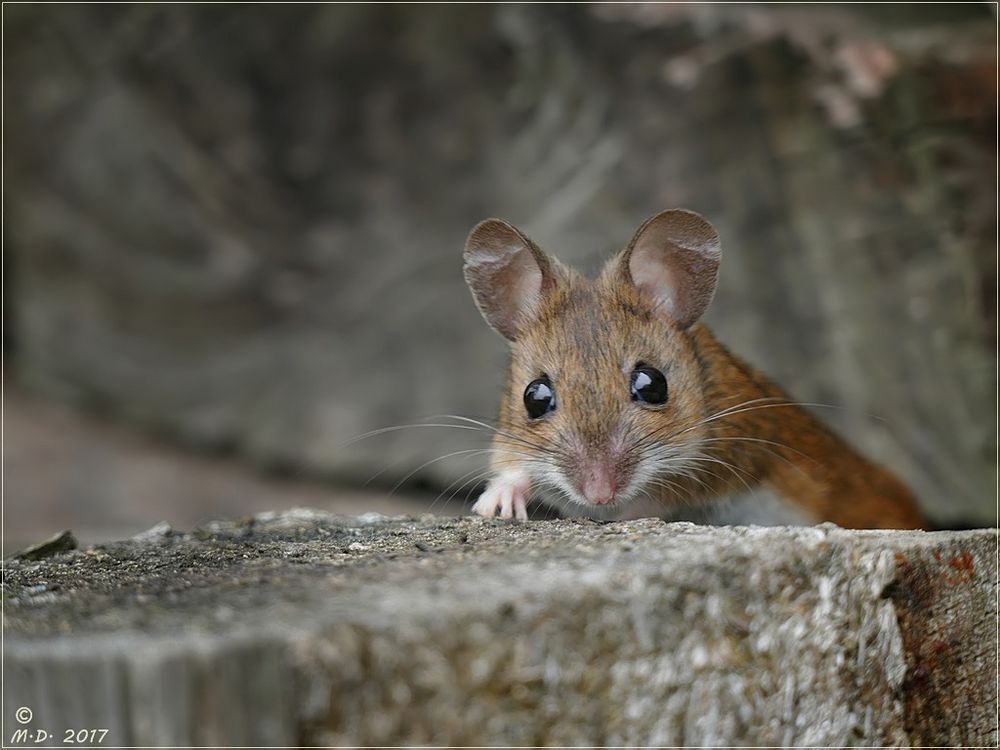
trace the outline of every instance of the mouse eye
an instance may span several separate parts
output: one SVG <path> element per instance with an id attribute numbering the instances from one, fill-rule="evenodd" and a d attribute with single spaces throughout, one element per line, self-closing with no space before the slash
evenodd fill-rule
<path id="1" fill-rule="evenodd" d="M 654 405 L 666 403 L 668 396 L 667 383 L 664 375 L 658 369 L 643 365 L 638 367 L 631 373 L 630 384 L 630 390 L 633 401 Z"/>
<path id="2" fill-rule="evenodd" d="M 546 375 L 529 383 L 525 390 L 523 399 L 529 418 L 537 419 L 554 410 L 556 406 L 555 395 L 550 381 Z"/>

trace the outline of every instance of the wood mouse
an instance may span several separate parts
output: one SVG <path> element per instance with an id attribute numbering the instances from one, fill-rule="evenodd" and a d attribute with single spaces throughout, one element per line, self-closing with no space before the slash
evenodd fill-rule
<path id="1" fill-rule="evenodd" d="M 612 257 L 596 279 L 587 279 L 545 253 L 516 227 L 497 219 L 486 219 L 471 230 L 464 251 L 464 275 L 479 309 L 489 325 L 511 343 L 511 361 L 491 450 L 492 478 L 472 510 L 482 516 L 527 519 L 526 505 L 534 496 L 568 515 L 607 519 L 662 515 L 686 502 L 709 502 L 763 482 L 815 519 L 853 528 L 921 528 L 926 523 L 909 490 L 890 473 L 867 460 L 774 384 L 725 348 L 699 320 L 714 296 L 721 258 L 720 238 L 710 223 L 694 212 L 676 209 L 660 212 L 641 225 L 623 251 Z"/>

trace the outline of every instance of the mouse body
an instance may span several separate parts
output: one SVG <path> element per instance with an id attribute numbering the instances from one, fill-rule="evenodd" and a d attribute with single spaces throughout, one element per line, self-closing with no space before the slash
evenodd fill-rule
<path id="1" fill-rule="evenodd" d="M 464 275 L 485 320 L 511 344 L 511 359 L 491 449 L 491 480 L 472 510 L 482 516 L 527 519 L 527 504 L 536 498 L 566 514 L 606 520 L 667 515 L 683 504 L 711 502 L 764 483 L 817 520 L 855 528 L 920 528 L 926 524 L 909 490 L 889 472 L 866 459 L 769 380 L 726 349 L 699 320 L 714 296 L 721 258 L 721 243 L 713 226 L 694 212 L 673 208 L 643 222 L 626 247 L 610 259 L 596 279 L 586 278 L 549 256 L 516 227 L 495 218 L 482 222 L 470 232 L 464 252 Z"/>

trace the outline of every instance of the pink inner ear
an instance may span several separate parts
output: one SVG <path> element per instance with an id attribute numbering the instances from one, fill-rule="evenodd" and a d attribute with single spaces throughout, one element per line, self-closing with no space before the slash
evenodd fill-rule
<path id="1" fill-rule="evenodd" d="M 511 315 L 515 317 L 511 322 L 516 322 L 534 318 L 538 311 L 538 306 L 541 294 L 542 280 L 542 274 L 529 250 L 523 249 L 516 253 L 503 273 L 508 291 L 509 298 L 507 303 L 511 310 Z"/>
<path id="2" fill-rule="evenodd" d="M 698 320 L 710 303 L 715 289 L 721 253 L 717 235 L 711 225 L 695 213 L 679 210 L 672 210 L 661 213 L 642 226 L 633 240 L 628 257 L 628 274 L 637 288 L 655 307 L 657 314 L 670 319 L 683 328 L 688 328 Z"/>
<path id="3" fill-rule="evenodd" d="M 479 308 L 489 324 L 502 335 L 512 341 L 516 339 L 525 325 L 537 316 L 545 278 L 544 256 L 531 245 L 529 240 L 508 224 L 499 220 L 488 220 L 475 227 L 467 241 L 465 255 L 465 274 Z"/>
<path id="4" fill-rule="evenodd" d="M 629 268 L 633 282 L 642 295 L 653 303 L 657 313 L 665 314 L 673 318 L 677 316 L 675 293 L 677 280 L 669 265 L 670 260 L 666 251 L 661 248 L 636 248 L 630 259 Z"/>

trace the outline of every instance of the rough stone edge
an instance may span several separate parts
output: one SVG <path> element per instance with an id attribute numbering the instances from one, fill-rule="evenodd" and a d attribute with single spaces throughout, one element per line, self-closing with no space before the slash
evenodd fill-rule
<path id="1" fill-rule="evenodd" d="M 196 663 L 184 665 L 179 653 L 191 650 L 192 640 L 187 637 L 97 635 L 83 637 L 88 647 L 83 657 L 75 648 L 73 655 L 92 677 L 72 692 L 79 708 L 90 713 L 100 704 L 98 697 L 122 691 L 123 687 L 161 669 L 185 670 L 198 689 L 191 694 L 201 695 L 210 704 L 212 700 L 253 716 L 258 732 L 248 734 L 241 744 L 295 744 L 303 714 L 300 706 L 277 706 L 270 695 L 261 700 L 251 679 L 222 679 L 221 675 L 240 676 L 239 661 L 249 653 L 258 662 L 262 660 L 276 680 L 294 682 L 303 696 L 303 675 L 292 664 L 295 647 L 316 637 L 315 629 L 301 629 L 201 637 Z M 892 573 L 887 578 L 899 582 L 899 547 L 934 549 L 945 544 L 957 545 L 975 542 L 981 535 L 997 540 L 997 530 L 925 533 L 877 532 L 851 532 L 831 527 L 815 529 L 817 536 L 846 546 L 853 542 L 876 548 L 865 552 L 865 566 L 881 567 Z M 200 725 L 196 736 L 181 736 L 175 729 L 205 706 L 171 704 L 171 695 L 157 695 L 155 688 L 149 691 L 149 703 L 159 704 L 162 714 L 144 719 L 129 711 L 132 720 L 128 726 L 119 725 L 120 736 L 142 740 L 147 744 L 218 744 L 234 742 L 225 728 L 207 723 Z M 45 664 L 67 654 L 65 643 L 19 641 L 16 665 L 6 664 L 22 670 L 22 677 L 31 685 Z M 890 600 L 879 609 L 880 630 L 900 646 L 895 655 L 906 658 L 908 669 L 912 670 L 912 649 L 904 652 L 896 607 L 899 590 L 890 585 L 878 594 Z M 898 660 L 887 672 L 894 687 L 902 687 Z M 991 606 L 996 621 L 995 578 L 992 598 L 983 591 L 987 620 Z M 320 514 L 298 515 L 293 521 L 320 520 Z M 997 732 L 995 719 L 987 741 L 996 744 Z M 796 538 L 809 530 L 789 529 Z M 161 722 L 154 720 L 159 716 L 172 717 Z M 360 523 L 371 523 L 376 519 L 366 518 Z M 780 528 L 767 531 L 780 534 Z M 989 701 L 982 703 L 988 712 Z"/>

